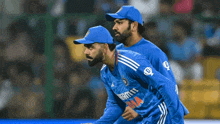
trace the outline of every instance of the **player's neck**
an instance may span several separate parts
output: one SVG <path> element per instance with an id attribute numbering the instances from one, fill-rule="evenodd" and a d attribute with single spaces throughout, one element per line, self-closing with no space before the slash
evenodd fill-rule
<path id="1" fill-rule="evenodd" d="M 130 47 L 134 45 L 139 42 L 142 38 L 142 36 L 137 34 L 138 35 L 133 35 L 128 38 L 127 39 L 125 44 L 123 45 L 126 47 Z"/>
<path id="2" fill-rule="evenodd" d="M 108 51 L 106 55 L 105 60 L 103 63 L 107 65 L 111 72 L 112 71 L 114 70 L 115 60 L 115 50 L 111 51 Z"/>

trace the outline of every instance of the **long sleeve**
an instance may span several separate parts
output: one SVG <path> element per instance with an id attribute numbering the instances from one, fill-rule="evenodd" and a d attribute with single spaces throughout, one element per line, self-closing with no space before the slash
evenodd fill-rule
<path id="1" fill-rule="evenodd" d="M 108 97 L 105 110 L 103 116 L 95 122 L 93 123 L 96 124 L 112 124 L 120 117 L 123 112 L 125 108 L 125 103 L 118 98 L 113 92 L 107 84 L 105 80 L 104 81 L 102 77 L 102 81 L 104 82 L 105 86 L 108 96 Z"/>
<path id="2" fill-rule="evenodd" d="M 183 113 L 183 108 L 178 96 L 176 92 L 175 91 L 175 84 L 174 86 L 172 81 L 171 81 L 153 68 L 149 61 L 145 59 L 140 59 L 138 60 L 140 65 L 136 72 L 131 74 L 134 75 L 136 79 L 141 79 L 142 81 L 142 82 L 146 83 L 153 88 L 160 94 L 166 105 L 171 116 L 172 120 L 174 124 L 180 123 L 181 119 L 179 118 L 183 118 L 184 114 Z"/>

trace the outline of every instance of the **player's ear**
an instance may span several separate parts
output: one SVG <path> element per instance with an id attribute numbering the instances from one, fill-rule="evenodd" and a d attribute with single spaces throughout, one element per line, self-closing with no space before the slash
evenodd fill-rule
<path id="1" fill-rule="evenodd" d="M 138 31 L 138 22 L 137 21 L 133 21 L 135 22 L 131 23 L 131 25 L 132 29 L 131 27 L 132 31 L 134 31 L 134 32 Z"/>
<path id="2" fill-rule="evenodd" d="M 109 48 L 108 44 L 105 43 L 104 46 L 104 51 L 106 55 Z"/>
<path id="3" fill-rule="evenodd" d="M 106 44 L 101 44 L 102 50 L 102 51 L 105 55 L 107 53 L 108 45 L 109 44 L 104 43 Z"/>

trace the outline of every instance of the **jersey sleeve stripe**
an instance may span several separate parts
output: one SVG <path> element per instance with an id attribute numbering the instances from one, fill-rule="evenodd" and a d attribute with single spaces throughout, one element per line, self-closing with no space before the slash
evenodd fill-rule
<path id="1" fill-rule="evenodd" d="M 134 67 L 137 68 L 139 67 L 137 66 L 130 61 L 127 60 L 121 57 L 119 57 L 119 60 L 124 61 L 128 63 Z"/>
<path id="2" fill-rule="evenodd" d="M 165 108 L 165 113 L 164 117 L 163 124 L 165 123 L 166 117 L 168 113 L 167 108 L 165 102 L 163 102 L 164 110 Z"/>
<path id="3" fill-rule="evenodd" d="M 136 71 L 136 69 L 125 62 L 120 60 L 120 59 L 117 61 L 129 67 L 135 71 Z"/>
<path id="4" fill-rule="evenodd" d="M 159 105 L 158 106 L 161 112 L 161 114 L 160 118 L 157 123 L 158 124 L 164 124 L 165 122 L 166 117 L 168 113 L 167 110 L 167 108 L 164 102 Z"/>
<path id="5" fill-rule="evenodd" d="M 119 54 L 119 57 L 121 57 L 128 60 L 137 66 L 140 66 L 138 63 L 131 59 L 123 55 Z"/>

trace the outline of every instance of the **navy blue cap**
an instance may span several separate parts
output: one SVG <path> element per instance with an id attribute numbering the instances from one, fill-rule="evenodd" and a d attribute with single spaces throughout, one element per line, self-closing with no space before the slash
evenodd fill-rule
<path id="1" fill-rule="evenodd" d="M 107 20 L 108 21 L 114 21 L 116 19 L 128 19 L 132 21 L 136 21 L 140 24 L 143 25 L 143 21 L 142 16 L 138 9 L 137 10 L 134 6 L 130 6 L 127 5 L 123 6 L 115 13 L 106 13 L 105 17 Z"/>
<path id="2" fill-rule="evenodd" d="M 93 27 L 89 28 L 89 29 L 86 34 L 84 38 L 80 39 L 74 40 L 74 44 L 87 44 L 98 43 L 102 43 L 113 44 L 113 39 L 110 33 L 107 29 L 102 26 L 97 26 Z"/>

